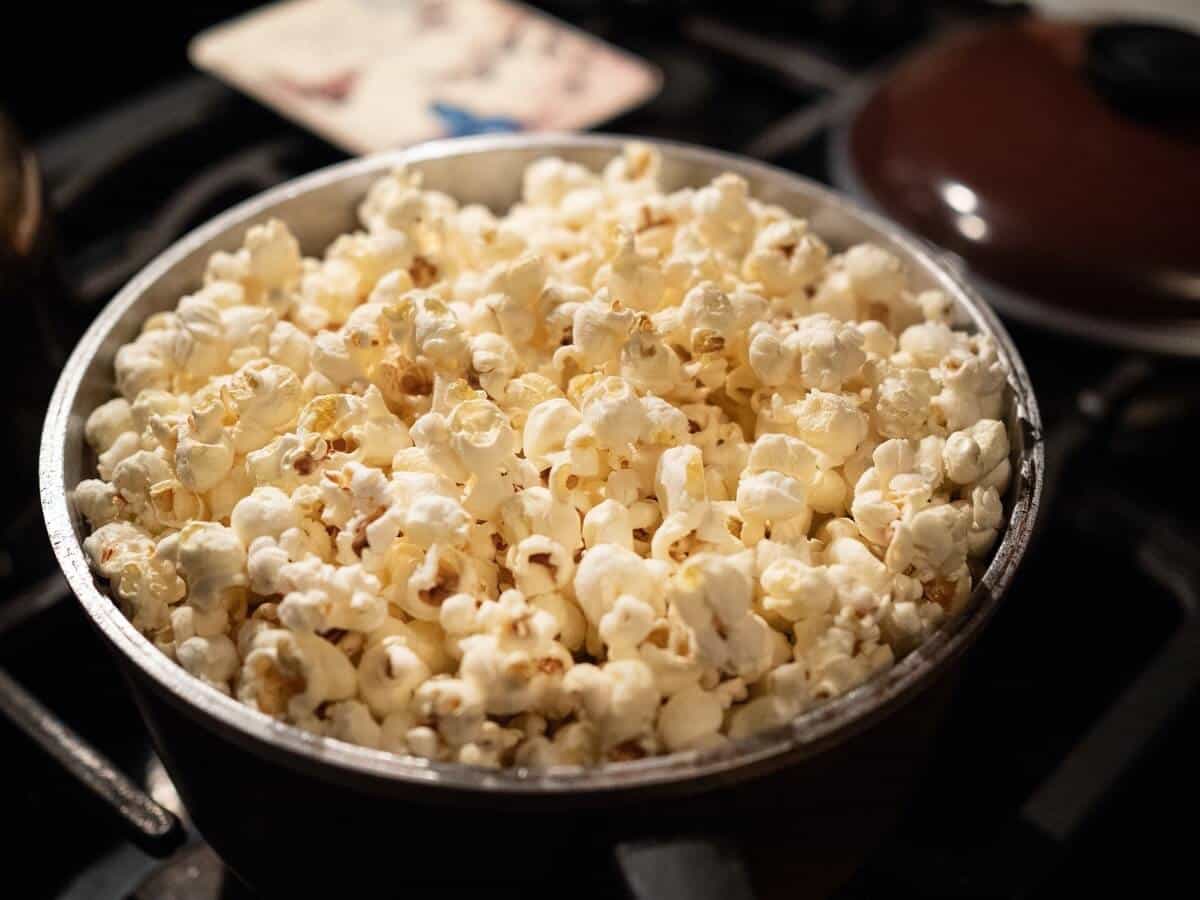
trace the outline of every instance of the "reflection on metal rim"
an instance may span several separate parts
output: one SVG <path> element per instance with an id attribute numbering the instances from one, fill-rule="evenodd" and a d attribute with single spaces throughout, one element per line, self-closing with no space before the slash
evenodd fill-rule
<path id="1" fill-rule="evenodd" d="M 104 309 L 78 344 L 58 383 L 47 414 L 40 455 L 40 487 L 44 515 L 57 558 L 81 604 L 105 637 L 147 675 L 156 688 L 183 710 L 232 742 L 303 770 L 434 785 L 453 790 L 531 795 L 619 791 L 700 781 L 734 780 L 749 772 L 796 761 L 838 743 L 915 695 L 941 668 L 964 650 L 999 604 L 1029 543 L 1039 505 L 1044 465 L 1040 417 L 1026 370 L 1003 327 L 983 302 L 921 242 L 872 213 L 862 211 L 829 189 L 783 170 L 730 155 L 665 141 L 654 142 L 676 174 L 731 171 L 744 175 L 761 189 L 783 195 L 854 232 L 850 239 L 882 241 L 904 257 L 915 273 L 953 298 L 966 326 L 991 335 L 1007 368 L 1011 403 L 1007 416 L 1014 447 L 1014 481 L 1008 526 L 965 611 L 906 657 L 859 688 L 808 711 L 786 725 L 715 750 L 669 755 L 590 770 L 553 771 L 487 770 L 396 755 L 324 738 L 272 719 L 197 681 L 138 633 L 94 580 L 81 546 L 79 524 L 67 499 L 67 471 L 78 462 L 67 458 L 68 438 L 79 444 L 81 390 L 98 391 L 94 369 L 113 352 L 117 329 L 154 285 L 178 286 L 180 262 L 280 207 L 310 197 L 324 209 L 346 196 L 351 184 L 384 173 L 401 163 L 459 165 L 476 177 L 489 177 L 500 159 L 528 161 L 545 154 L 593 158 L 614 156 L 630 137 L 599 135 L 521 135 L 480 137 L 437 142 L 339 164 L 285 184 L 241 204 L 182 238 L 144 269 Z"/>

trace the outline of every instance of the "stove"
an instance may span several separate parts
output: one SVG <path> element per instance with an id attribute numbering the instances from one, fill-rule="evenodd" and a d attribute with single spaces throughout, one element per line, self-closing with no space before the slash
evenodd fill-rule
<path id="1" fill-rule="evenodd" d="M 1198 794 L 1194 768 L 1200 719 L 1200 521 L 1187 463 L 1200 436 L 1200 402 L 1194 366 L 1132 356 L 1010 326 L 1031 373 L 1046 420 L 1052 494 L 1036 546 L 1010 596 L 962 668 L 934 756 L 882 841 L 855 849 L 847 880 L 827 896 L 840 900 L 877 897 L 1048 897 L 1103 888 L 1164 889 L 1186 875 L 1190 829 L 1179 826 Z M 96 114 L 42 128 L 36 144 L 57 226 L 61 289 L 41 299 L 48 324 L 9 361 L 28 376 L 8 419 L 13 441 L 31 473 L 41 415 L 54 374 L 86 323 L 125 280 L 184 232 L 231 204 L 293 176 L 343 158 L 343 153 L 204 75 L 179 72 L 173 63 L 154 86 Z M 854 2 L 817 4 L 782 30 L 751 9 L 736 16 L 716 4 L 545 4 L 583 27 L 654 61 L 666 75 L 661 95 L 604 130 L 677 139 L 745 153 L 828 182 L 828 131 L 866 83 L 906 48 L 983 7 Z M 100 750 L 129 781 L 187 822 L 186 813 L 146 737 L 120 676 L 71 598 L 48 550 L 32 480 L 22 479 L 14 498 L 17 515 L 0 526 L 0 674 L 28 690 L 58 722 Z M 134 847 L 46 751 L 0 716 L 0 743 L 7 751 L 4 816 L 11 826 L 7 872 L 19 897 L 211 900 L 249 896 L 196 834 L 164 862 Z M 779 823 L 784 838 L 749 856 L 752 875 L 764 896 L 791 896 L 806 890 L 785 865 L 787 840 L 810 840 Z M 585 880 L 584 895 L 619 896 L 616 873 L 600 863 Z"/>

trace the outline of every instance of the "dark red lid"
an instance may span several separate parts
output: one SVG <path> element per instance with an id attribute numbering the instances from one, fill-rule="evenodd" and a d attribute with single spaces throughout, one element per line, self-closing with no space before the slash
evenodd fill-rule
<path id="1" fill-rule="evenodd" d="M 1040 302 L 1129 319 L 1200 317 L 1200 124 L 1200 104 L 1178 103 L 1178 115 L 1158 107 L 1141 117 L 1135 108 L 1139 91 L 1111 91 L 1088 74 L 1089 39 L 1098 36 L 1088 27 L 1024 19 L 951 36 L 918 52 L 894 70 L 862 108 L 850 131 L 849 158 L 860 184 L 885 213 L 933 241 L 962 255 L 973 270 L 990 280 Z M 1128 67 L 1120 56 L 1100 74 L 1121 73 Z M 1098 70 L 1093 39 L 1092 76 Z M 1141 92 L 1161 99 L 1164 90 Z"/>

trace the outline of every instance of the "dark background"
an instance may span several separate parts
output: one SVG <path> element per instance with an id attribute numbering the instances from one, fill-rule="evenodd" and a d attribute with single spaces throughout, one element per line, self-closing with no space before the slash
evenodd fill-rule
<path id="1" fill-rule="evenodd" d="M 1089 519 L 1085 528 L 1057 525 L 1054 539 L 1044 543 L 964 671 L 952 730 L 930 765 L 929 788 L 918 808 L 905 819 L 893 853 L 853 896 L 976 896 L 987 882 L 1006 880 L 1004 846 L 974 864 L 965 858 L 989 828 L 999 828 L 1041 776 L 1042 759 L 1060 757 L 1150 658 L 1178 623 L 1179 614 L 1129 557 L 1136 539 L 1125 524 L 1085 505 L 1101 487 L 1172 512 L 1189 527 L 1176 535 L 1190 542 L 1199 516 L 1192 510 L 1195 419 L 1110 441 L 1071 472 L 1086 485 L 1066 495 L 1064 515 Z M 0 106 L 34 143 L 191 70 L 185 52 L 192 35 L 251 6 L 238 3 L 135 5 L 11 3 L 0 18 Z M 1039 897 L 1122 890 L 1153 897 L 1176 891 L 1190 897 L 1197 789 L 1199 703 L 1193 695 L 1069 847 Z M 770 34 L 838 41 L 844 59 L 869 59 L 918 35 L 929 19 L 923 3 L 828 0 L 799 4 L 654 2 L 568 2 L 535 4 L 659 62 L 671 76 L 688 70 L 690 50 L 677 56 L 655 50 L 681 17 L 701 9 Z M 9 896 L 52 897 L 78 864 L 70 854 L 105 829 L 104 820 L 56 775 L 52 766 L 0 720 L 0 818 L 19 834 L 0 845 L 0 858 L 17 885 Z M 74 674 L 41 691 L 55 709 L 87 699 L 73 725 L 89 735 L 116 732 L 129 738 L 110 751 L 131 768 L 140 760 L 140 725 L 107 658 L 93 641 L 80 638 L 79 612 L 62 604 L 13 643 L 0 643 L 0 661 L 27 684 L 39 684 L 39 672 L 67 634 L 74 635 L 70 657 L 56 661 Z M 1032 372 L 1049 425 L 1067 416 L 1078 392 L 1101 379 L 1123 356 L 1013 326 L 1013 335 Z M 755 76 L 746 103 L 785 107 L 793 102 L 772 79 Z M 939 881 L 937 890 L 920 891 L 924 873 L 944 868 L 947 855 L 973 872 L 971 882 Z M 705 90 L 719 95 L 722 80 L 751 79 L 736 67 L 717 66 Z M 1199 395 L 1195 370 L 1183 366 L 1175 382 L 1175 393 Z M 701 92 L 695 116 L 738 116 L 746 111 L 707 105 Z M 811 174 L 819 148 L 780 162 Z M 653 107 L 616 123 L 634 131 L 655 119 Z M 121 196 L 105 196 L 113 222 L 124 216 Z M 38 394 L 41 386 L 8 378 L 11 389 Z M 32 460 L 34 440 L 21 431 L 22 452 Z M 20 529 L 37 534 L 41 522 L 28 521 Z M 162 176 L 166 183 L 186 177 L 184 171 Z M 950 4 L 974 12 L 984 4 Z M 38 352 L 23 341 L 16 352 Z"/>

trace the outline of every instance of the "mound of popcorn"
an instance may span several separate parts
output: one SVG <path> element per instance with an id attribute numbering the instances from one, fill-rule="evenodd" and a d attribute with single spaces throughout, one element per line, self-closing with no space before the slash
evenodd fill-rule
<path id="1" fill-rule="evenodd" d="M 1000 417 L 1006 372 L 990 339 L 951 328 L 948 297 L 909 289 L 900 260 L 870 243 L 834 252 L 800 218 L 751 197 L 745 179 L 725 173 L 703 188 L 661 192 L 656 150 L 633 143 L 599 173 L 553 157 L 526 170 L 521 200 L 504 216 L 423 187 L 419 174 L 401 169 L 375 183 L 358 209 L 362 229 L 337 238 L 320 258 L 308 258 L 281 220 L 250 227 L 239 250 L 213 255 L 200 288 L 148 322 L 114 360 L 118 396 L 93 411 L 85 426 L 99 475 L 78 485 L 73 498 L 93 529 L 84 547 L 132 624 L 195 677 L 261 712 L 325 736 L 387 751 L 483 766 L 584 766 L 712 747 L 777 726 L 887 668 L 966 604 L 973 578 L 1003 526 L 1010 446 Z"/>

